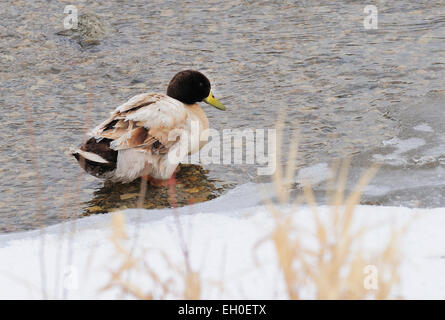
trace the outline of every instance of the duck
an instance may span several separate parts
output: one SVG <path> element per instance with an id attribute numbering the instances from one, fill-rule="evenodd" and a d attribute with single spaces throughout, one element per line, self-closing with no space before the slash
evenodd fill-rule
<path id="1" fill-rule="evenodd" d="M 153 185 L 165 185 L 173 175 L 179 165 L 187 156 L 199 151 L 207 142 L 208 138 L 209 120 L 198 103 L 203 102 L 223 111 L 227 108 L 213 96 L 209 79 L 201 72 L 194 70 L 179 71 L 170 81 L 166 93 L 143 93 L 132 97 L 127 101 L 116 108 L 107 119 L 88 132 L 86 141 L 79 147 L 71 148 L 70 152 L 86 172 L 96 177 L 114 182 L 129 183 L 139 178 L 144 178 Z"/>

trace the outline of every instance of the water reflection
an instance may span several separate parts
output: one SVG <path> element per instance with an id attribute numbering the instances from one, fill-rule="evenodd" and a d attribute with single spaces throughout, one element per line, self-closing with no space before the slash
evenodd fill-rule
<path id="1" fill-rule="evenodd" d="M 210 179 L 208 175 L 208 170 L 204 170 L 200 165 L 181 164 L 176 174 L 176 183 L 173 190 L 168 187 L 155 187 L 148 185 L 142 207 L 147 209 L 162 208 L 166 208 L 174 206 L 181 206 L 210 200 L 220 195 L 227 186 L 222 185 L 220 181 L 216 180 Z M 89 215 L 99 213 L 104 213 L 119 209 L 134 208 L 138 206 L 141 184 L 141 180 L 138 179 L 128 184 L 114 183 L 106 181 L 102 187 L 93 193 L 93 198 L 85 204 L 83 215 Z"/>

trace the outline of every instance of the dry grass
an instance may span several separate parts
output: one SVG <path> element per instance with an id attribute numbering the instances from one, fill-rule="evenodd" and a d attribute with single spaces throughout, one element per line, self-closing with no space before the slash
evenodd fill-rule
<path id="1" fill-rule="evenodd" d="M 373 167 L 366 171 L 350 194 L 345 196 L 346 183 L 349 165 L 349 160 L 334 163 L 331 171 L 337 173 L 329 181 L 330 188 L 327 194 L 331 208 L 329 215 L 320 214 L 311 185 L 305 184 L 303 188 L 303 195 L 290 202 L 290 192 L 296 169 L 295 162 L 297 154 L 295 148 L 289 152 L 286 171 L 281 166 L 277 168 L 274 180 L 274 184 L 279 200 L 278 204 L 268 200 L 266 204 L 276 224 L 271 235 L 259 243 L 256 248 L 268 241 L 272 243 L 276 252 L 276 261 L 282 276 L 289 299 L 302 299 L 303 291 L 309 288 L 316 299 L 380 299 L 401 298 L 392 296 L 392 291 L 400 282 L 398 271 L 400 261 L 399 242 L 404 231 L 394 231 L 386 245 L 378 251 L 370 253 L 363 248 L 364 236 L 373 230 L 370 226 L 358 228 L 354 225 L 355 218 L 355 208 L 359 203 L 362 192 L 379 168 Z M 200 272 L 191 270 L 189 259 L 189 253 L 182 234 L 181 226 L 178 219 L 177 226 L 184 258 L 184 267 L 180 268 L 172 263 L 166 253 L 162 251 L 162 256 L 172 275 L 180 276 L 164 280 L 151 268 L 144 264 L 145 274 L 153 284 L 153 288 L 161 288 L 161 294 L 156 294 L 154 289 L 146 292 L 124 280 L 124 273 L 142 264 L 120 243 L 126 239 L 123 216 L 116 214 L 113 219 L 113 235 L 112 240 L 116 250 L 123 259 L 120 267 L 112 273 L 110 283 L 103 289 L 117 288 L 135 298 L 146 299 L 172 297 L 180 299 L 200 299 L 202 295 L 203 281 Z M 313 230 L 307 226 L 295 225 L 295 218 L 302 203 L 306 203 L 311 209 L 314 226 Z M 374 281 L 369 282 L 367 268 L 379 271 Z M 171 184 L 171 198 L 173 206 L 175 201 L 174 188 Z M 175 292 L 178 280 L 185 290 Z M 281 136 L 277 142 L 277 151 L 281 148 Z M 224 284 L 219 282 L 219 290 L 223 290 Z M 282 125 L 278 123 L 278 132 L 282 131 Z M 141 185 L 141 195 L 145 192 Z M 309 238 L 312 245 L 307 245 Z"/>
<path id="2" fill-rule="evenodd" d="M 37 212 L 35 216 L 36 220 L 41 221 L 44 216 L 42 202 L 42 180 L 40 174 L 38 155 L 36 140 L 35 136 L 36 137 L 33 125 L 33 119 L 32 112 L 27 98 L 25 94 L 25 107 L 27 130 L 27 134 L 30 139 L 30 147 L 32 151 L 32 158 L 33 170 L 36 174 L 36 210 Z M 39 258 L 41 283 L 42 296 L 45 300 L 48 296 L 47 291 L 47 279 L 45 263 L 45 242 L 46 238 L 44 229 L 41 229 L 40 234 Z"/>
<path id="3" fill-rule="evenodd" d="M 312 189 L 308 183 L 303 186 L 304 197 L 298 198 L 296 202 L 304 202 L 311 208 L 314 230 L 294 225 L 294 215 L 299 215 L 298 206 L 292 206 L 286 210 L 268 200 L 267 205 L 274 218 L 275 228 L 269 240 L 273 242 L 277 254 L 277 258 L 286 286 L 288 297 L 292 299 L 300 299 L 304 288 L 311 288 L 316 299 L 387 299 L 394 298 L 391 294 L 392 289 L 399 283 L 398 269 L 400 260 L 399 242 L 404 231 L 394 231 L 386 246 L 378 251 L 371 254 L 363 249 L 364 236 L 373 230 L 371 226 L 358 228 L 354 227 L 355 209 L 359 202 L 363 189 L 377 171 L 377 167 L 370 168 L 360 179 L 353 191 L 348 196 L 344 196 L 344 190 L 349 162 L 345 161 L 338 175 L 331 179 L 330 184 L 335 187 L 328 190 L 336 190 L 327 195 L 330 199 L 330 211 L 328 215 L 320 213 Z M 374 285 L 366 286 L 368 265 L 378 271 Z M 276 184 L 283 180 L 274 180 Z M 282 185 L 276 188 L 282 190 Z"/>
<path id="4" fill-rule="evenodd" d="M 363 238 L 372 228 L 368 226 L 357 229 L 354 225 L 356 207 L 359 203 L 362 192 L 377 171 L 378 167 L 372 167 L 361 177 L 356 186 L 349 195 L 345 195 L 349 161 L 335 162 L 330 171 L 337 173 L 330 179 L 327 197 L 331 210 L 328 216 L 319 212 L 312 188 L 308 183 L 304 184 L 303 194 L 292 201 L 289 197 L 297 168 L 295 164 L 297 155 L 296 140 L 296 134 L 292 139 L 294 147 L 289 150 L 286 168 L 278 166 L 274 176 L 274 184 L 279 204 L 268 201 L 266 203 L 275 223 L 274 229 L 270 236 L 260 243 L 257 247 L 267 242 L 272 243 L 276 253 L 276 258 L 289 299 L 301 299 L 303 290 L 310 288 L 316 299 L 386 299 L 393 298 L 392 291 L 399 283 L 398 271 L 400 260 L 399 243 L 404 231 L 394 231 L 386 246 L 371 255 L 363 249 Z M 195 299 L 202 299 L 204 283 L 201 272 L 192 269 L 190 262 L 189 253 L 177 212 L 175 212 L 176 227 L 179 236 L 183 259 L 181 266 L 174 264 L 165 252 L 159 252 L 170 274 L 167 279 L 160 276 L 157 271 L 144 261 L 146 251 L 138 258 L 135 253 L 139 230 L 137 221 L 135 232 L 130 240 L 125 230 L 125 220 L 123 215 L 117 213 L 113 216 L 111 241 L 119 258 L 119 266 L 111 272 L 110 281 L 102 290 L 118 289 L 121 293 L 137 299 L 162 299 L 166 298 Z M 313 230 L 295 223 L 295 216 L 303 202 L 311 208 L 314 226 Z M 42 297 L 47 298 L 45 263 L 45 235 L 42 230 L 40 250 L 40 264 L 42 283 Z M 41 186 L 37 157 L 33 159 L 34 169 L 37 173 L 37 218 L 42 216 Z M 377 283 L 373 290 L 365 287 L 367 266 L 374 266 L 378 272 Z M 147 278 L 151 284 L 148 291 L 134 284 L 134 273 Z M 35 148 L 31 111 L 26 103 L 28 133 L 31 138 L 31 146 Z M 138 206 L 142 207 L 147 189 L 146 181 L 142 180 L 140 190 Z M 176 208 L 175 182 L 172 178 L 170 186 L 170 204 Z M 277 140 L 277 158 L 281 159 L 280 151 L 283 138 L 278 133 Z M 72 256 L 73 229 L 68 239 L 68 257 Z M 221 293 L 224 291 L 224 280 L 214 284 Z M 79 177 L 75 183 L 74 194 L 79 194 Z M 283 125 L 281 121 L 277 125 L 277 132 L 283 132 Z M 306 245 L 310 238 L 312 246 Z M 67 298 L 66 289 L 62 297 Z M 58 274 L 62 269 L 57 267 Z"/>
<path id="5" fill-rule="evenodd" d="M 111 277 L 108 283 L 102 290 L 105 291 L 113 288 L 117 288 L 123 293 L 128 294 L 134 298 L 146 300 L 150 300 L 155 298 L 160 299 L 175 297 L 180 297 L 184 299 L 188 299 L 197 300 L 201 298 L 201 292 L 202 284 L 201 277 L 199 272 L 192 271 L 190 267 L 184 269 L 173 263 L 165 252 L 161 251 L 160 255 L 164 261 L 171 276 L 164 280 L 144 259 L 144 255 L 140 257 L 134 257 L 133 251 L 127 248 L 128 240 L 127 234 L 125 230 L 125 217 L 120 213 L 114 213 L 112 221 L 112 233 L 111 240 L 118 256 L 120 261 L 119 265 L 116 270 L 111 271 Z M 151 286 L 151 290 L 145 291 L 141 288 L 131 283 L 126 276 L 130 271 L 144 274 L 150 280 Z M 176 278 L 183 284 L 178 286 Z M 178 287 L 183 287 L 182 291 L 177 290 Z"/>
<path id="6" fill-rule="evenodd" d="M 354 227 L 355 209 L 359 203 L 364 188 L 372 179 L 378 170 L 377 165 L 367 170 L 361 177 L 352 192 L 346 196 L 345 191 L 350 160 L 336 161 L 330 170 L 334 173 L 328 182 L 329 186 L 326 196 L 330 205 L 330 213 L 321 215 L 309 182 L 303 183 L 303 196 L 297 197 L 290 205 L 289 193 L 291 183 L 294 179 L 297 150 L 296 143 L 290 148 L 285 175 L 282 167 L 277 168 L 274 179 L 274 184 L 280 205 L 267 200 L 266 204 L 275 221 L 275 229 L 267 240 L 272 241 L 276 251 L 278 263 L 286 286 L 287 294 L 290 299 L 301 299 L 303 288 L 311 288 L 316 299 L 386 299 L 395 298 L 390 294 L 400 281 L 398 272 L 400 261 L 399 244 L 405 229 L 398 231 L 393 230 L 391 237 L 386 246 L 371 254 L 363 249 L 365 235 L 373 230 L 371 226 Z M 310 207 L 314 226 L 313 230 L 301 225 L 295 225 L 295 215 L 298 215 L 299 204 L 304 202 Z M 369 283 L 368 268 L 377 270 L 375 283 Z M 281 136 L 277 142 L 277 158 L 281 159 Z M 279 132 L 283 131 L 280 121 L 277 126 Z M 288 205 L 285 211 L 282 205 Z M 296 141 L 296 135 L 291 141 Z M 311 246 L 307 245 L 309 239 Z"/>
<path id="7" fill-rule="evenodd" d="M 400 260 L 399 243 L 404 230 L 394 231 L 386 246 L 371 254 L 363 249 L 363 238 L 373 229 L 369 226 L 358 228 L 354 225 L 356 207 L 359 203 L 364 188 L 374 176 L 379 168 L 373 167 L 366 171 L 350 194 L 345 194 L 348 171 L 350 164 L 349 160 L 334 163 L 330 171 L 337 173 L 330 179 L 327 195 L 330 211 L 329 215 L 323 214 L 319 211 L 312 188 L 307 182 L 303 187 L 303 194 L 292 201 L 289 197 L 297 168 L 295 164 L 297 156 L 297 136 L 293 135 L 286 168 L 278 165 L 273 180 L 279 204 L 266 200 L 266 205 L 270 212 L 275 223 L 273 232 L 263 241 L 258 243 L 257 247 L 267 242 L 272 243 L 276 253 L 276 258 L 289 300 L 303 298 L 302 292 L 309 287 L 316 299 L 385 299 L 394 298 L 392 291 L 400 281 L 398 271 Z M 175 210 L 175 220 L 183 257 L 181 266 L 174 264 L 165 252 L 159 252 L 171 276 L 165 279 L 144 260 L 146 252 L 139 257 L 134 255 L 139 231 L 138 220 L 131 242 L 125 230 L 125 220 L 123 215 L 117 213 L 113 216 L 111 241 L 119 258 L 119 266 L 111 272 L 110 281 L 102 290 L 118 289 L 121 293 L 139 299 L 161 299 L 170 297 L 184 299 L 201 299 L 204 282 L 200 271 L 192 269 L 190 262 L 190 253 L 187 246 L 177 212 Z M 27 118 L 27 126 L 33 152 L 33 168 L 36 173 L 37 218 L 41 219 L 43 215 L 41 198 L 42 194 L 32 114 L 29 104 L 25 103 Z M 40 266 L 43 298 L 48 298 L 45 259 L 45 234 L 42 228 L 40 251 Z M 295 216 L 299 214 L 299 207 L 305 202 L 311 209 L 314 229 L 295 224 Z M 366 287 L 366 271 L 369 266 L 375 267 L 378 272 L 377 282 L 372 290 Z M 135 274 L 145 276 L 151 284 L 149 291 L 134 285 L 131 276 Z M 141 180 L 138 208 L 142 206 L 147 190 L 147 181 Z M 173 177 L 170 184 L 170 204 L 176 208 L 175 181 Z M 68 239 L 68 260 L 71 261 L 74 229 Z M 277 159 L 281 159 L 282 136 L 277 134 Z M 79 194 L 80 174 L 74 185 L 74 195 Z M 278 121 L 277 132 L 283 132 L 283 121 Z M 222 293 L 224 289 L 224 281 L 215 284 Z M 88 127 L 89 117 L 88 108 L 85 131 Z M 61 272 L 61 266 L 57 266 L 57 273 Z M 61 245 L 57 254 L 61 256 Z M 62 297 L 67 298 L 66 289 Z M 307 245 L 309 239 L 311 246 Z"/>
<path id="8" fill-rule="evenodd" d="M 137 224 L 133 242 L 128 249 L 125 243 L 128 239 L 125 229 L 125 219 L 123 215 L 119 213 L 115 213 L 112 220 L 112 233 L 111 240 L 116 251 L 122 260 L 117 270 L 111 272 L 111 277 L 109 283 L 101 290 L 105 291 L 114 288 L 118 288 L 121 292 L 138 299 L 151 300 L 155 298 L 160 299 L 171 297 L 179 297 L 190 300 L 197 300 L 201 298 L 202 279 L 199 272 L 192 270 L 189 261 L 189 254 L 178 215 L 175 210 L 175 218 L 177 230 L 180 237 L 185 269 L 173 263 L 164 251 L 160 251 L 160 256 L 167 267 L 171 276 L 164 280 L 144 259 L 144 255 L 140 257 L 135 257 L 135 249 L 139 232 L 139 218 Z M 141 271 L 149 278 L 152 290 L 146 291 L 132 283 L 130 274 Z M 175 178 L 171 177 L 169 185 L 169 200 L 173 208 L 176 208 Z M 147 180 L 141 178 L 140 192 L 138 202 L 138 207 L 142 208 L 147 189 Z M 182 291 L 177 291 L 177 287 L 183 287 Z M 176 278 L 183 284 L 178 285 Z"/>
<path id="9" fill-rule="evenodd" d="M 349 195 L 345 194 L 349 160 L 334 163 L 330 171 L 337 173 L 330 178 L 327 196 L 331 211 L 328 215 L 320 213 L 311 187 L 307 182 L 303 187 L 303 194 L 292 201 L 290 195 L 295 175 L 297 152 L 295 135 L 292 139 L 294 147 L 289 150 L 286 168 L 278 166 L 273 179 L 278 202 L 266 201 L 266 205 L 270 212 L 275 223 L 273 232 L 263 241 L 258 243 L 257 247 L 267 242 L 272 243 L 276 253 L 276 259 L 289 299 L 303 299 L 302 292 L 309 288 L 316 299 L 381 299 L 400 298 L 392 296 L 392 291 L 400 281 L 398 271 L 400 260 L 399 243 L 404 230 L 394 231 L 386 246 L 371 254 L 363 249 L 363 237 L 373 229 L 369 226 L 356 229 L 354 225 L 356 207 L 359 203 L 364 188 L 378 171 L 377 167 L 370 168 L 359 180 L 356 186 Z M 139 228 L 137 220 L 135 232 L 130 240 L 125 230 L 125 220 L 123 214 L 115 213 L 113 216 L 111 241 L 118 256 L 119 266 L 111 271 L 110 280 L 103 290 L 116 289 L 125 295 L 139 299 L 155 299 L 174 298 L 195 300 L 203 297 L 204 280 L 200 271 L 192 269 L 190 262 L 190 253 L 187 246 L 177 212 L 175 210 L 175 220 L 184 262 L 178 267 L 164 251 L 159 253 L 170 275 L 167 279 L 159 275 L 156 269 L 150 266 L 145 260 L 147 252 L 135 257 Z M 299 209 L 304 202 L 311 208 L 314 229 L 295 224 L 295 216 L 299 214 Z M 42 230 L 40 250 L 40 266 L 42 282 L 42 297 L 47 298 L 45 263 L 45 234 Z M 36 193 L 38 218 L 42 217 L 41 188 L 37 156 L 33 160 L 34 169 L 37 173 Z M 366 287 L 366 271 L 369 266 L 375 267 L 378 272 L 377 282 L 372 290 Z M 28 133 L 31 138 L 31 146 L 35 148 L 32 116 L 29 106 L 25 104 L 28 117 L 27 121 Z M 135 273 L 148 279 L 151 284 L 147 291 L 133 283 Z M 142 206 L 147 190 L 147 181 L 141 180 L 138 208 Z M 173 177 L 170 184 L 170 204 L 176 208 L 175 181 Z M 280 154 L 282 138 L 278 133 L 277 140 L 277 158 L 282 159 Z M 68 256 L 72 257 L 72 230 L 68 240 Z M 213 283 L 222 294 L 224 290 L 224 281 Z M 79 194 L 79 177 L 74 186 L 74 194 Z M 277 132 L 283 132 L 283 125 L 281 121 L 277 125 Z M 66 289 L 62 297 L 67 298 Z M 310 238 L 311 246 L 306 245 Z M 62 269 L 57 267 L 58 274 Z"/>
<path id="10" fill-rule="evenodd" d="M 34 216 L 34 225 L 40 228 L 39 265 L 41 281 L 41 295 L 43 299 L 56 298 L 66 299 L 68 292 L 62 285 L 63 275 L 63 266 L 61 266 L 63 246 L 66 239 L 67 249 L 67 265 L 72 265 L 73 248 L 72 248 L 74 241 L 73 236 L 76 228 L 75 219 L 71 222 L 69 233 L 62 232 L 60 236 L 56 262 L 56 277 L 54 289 L 52 291 L 48 286 L 47 264 L 46 241 L 46 213 L 43 207 L 44 200 L 44 196 L 41 171 L 40 167 L 38 145 L 36 141 L 36 133 L 34 128 L 35 122 L 33 112 L 29 103 L 26 93 L 24 93 L 24 109 L 26 116 L 27 135 L 29 142 L 30 156 L 32 160 L 32 170 L 35 174 L 35 200 L 36 204 L 35 208 L 36 212 Z M 77 216 L 77 212 L 69 212 L 71 205 L 80 202 L 81 182 L 84 176 L 83 170 L 79 168 L 75 181 L 67 181 L 65 187 L 67 191 L 63 193 L 62 217 L 67 220 Z M 90 111 L 94 97 L 93 93 L 88 93 L 88 101 L 85 112 L 85 119 L 83 131 L 85 140 L 91 123 Z M 89 80 L 88 83 L 91 87 L 94 80 Z"/>

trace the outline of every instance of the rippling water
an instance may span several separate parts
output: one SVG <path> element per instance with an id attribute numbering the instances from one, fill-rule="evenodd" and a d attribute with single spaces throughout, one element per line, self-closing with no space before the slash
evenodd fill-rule
<path id="1" fill-rule="evenodd" d="M 3 0 L 0 5 L 0 104 L 1 110 L 0 143 L 0 232 L 34 228 L 84 214 L 129 205 L 139 186 L 111 186 L 81 173 L 75 160 L 66 153 L 68 147 L 81 143 L 86 126 L 91 127 L 131 96 L 146 91 L 164 92 L 171 77 L 180 69 L 193 68 L 203 72 L 212 80 L 214 94 L 229 107 L 229 111 L 222 113 L 215 109 L 205 108 L 213 128 L 273 128 L 280 110 L 286 113 L 287 135 L 291 128 L 300 131 L 300 165 L 309 165 L 348 154 L 359 154 L 380 146 L 382 142 L 394 138 L 401 128 L 399 118 L 390 115 L 390 111 L 415 99 L 421 106 L 426 93 L 445 88 L 445 3 L 441 1 L 375 1 L 379 11 L 378 30 L 365 30 L 363 26 L 363 5 L 355 1 L 185 1 L 180 5 L 174 1 L 73 1 L 81 13 L 95 14 L 106 24 L 106 32 L 96 45 L 81 45 L 78 38 L 55 34 L 63 28 L 65 1 L 33 1 Z M 209 199 L 240 183 L 258 180 L 255 168 L 248 166 L 212 166 L 184 170 L 183 176 L 197 176 L 195 185 L 186 178 L 181 204 Z M 168 206 L 167 194 L 153 194 L 146 207 Z M 34 155 L 38 161 L 38 176 L 33 163 Z M 38 213 L 39 199 L 43 210 Z M 31 117 L 33 126 L 26 126 Z"/>

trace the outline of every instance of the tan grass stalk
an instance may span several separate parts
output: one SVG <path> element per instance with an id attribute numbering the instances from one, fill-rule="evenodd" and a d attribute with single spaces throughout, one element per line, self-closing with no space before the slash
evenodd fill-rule
<path id="1" fill-rule="evenodd" d="M 32 112 L 27 99 L 25 95 L 25 101 L 26 121 L 28 134 L 30 143 L 30 147 L 32 151 L 32 159 L 33 169 L 36 174 L 36 191 L 37 213 L 36 217 L 39 219 L 43 219 L 42 194 L 42 185 L 39 167 L 38 153 L 37 146 L 35 138 L 34 124 L 32 116 Z M 40 231 L 40 238 L 41 240 L 39 250 L 40 250 L 39 254 L 40 266 L 41 282 L 42 296 L 43 300 L 48 298 L 46 280 L 45 249 L 45 245 L 46 239 L 45 234 L 45 230 L 42 228 Z"/>
<path id="2" fill-rule="evenodd" d="M 296 169 L 295 162 L 297 154 L 295 143 L 291 145 L 286 171 L 279 164 L 274 176 L 274 183 L 279 202 L 278 206 L 270 200 L 265 201 L 266 206 L 272 215 L 275 225 L 271 235 L 258 243 L 256 247 L 268 241 L 272 242 L 276 251 L 277 263 L 283 279 L 288 297 L 292 299 L 302 299 L 302 288 L 313 288 L 316 299 L 391 299 L 393 290 L 400 280 L 398 273 L 400 260 L 399 243 L 405 229 L 392 233 L 391 238 L 383 249 L 370 256 L 362 249 L 363 237 L 371 230 L 372 226 L 365 226 L 358 228 L 354 226 L 355 212 L 364 188 L 377 172 L 379 166 L 373 166 L 362 175 L 354 189 L 347 196 L 345 192 L 350 159 L 335 162 L 331 170 L 340 172 L 329 179 L 329 187 L 327 193 L 331 209 L 328 217 L 320 213 L 313 190 L 307 182 L 303 187 L 303 198 L 310 208 L 315 228 L 311 232 L 308 226 L 298 226 L 294 224 L 295 215 L 298 214 L 298 205 L 302 200 L 301 196 L 290 202 L 290 192 Z M 164 252 L 160 252 L 172 275 L 179 275 L 184 288 L 183 292 L 176 292 L 172 289 L 175 283 L 171 278 L 163 281 L 147 263 L 143 263 L 146 274 L 162 292 L 155 297 L 162 298 L 171 296 L 189 299 L 200 299 L 202 295 L 203 281 L 200 272 L 191 269 L 188 251 L 176 211 L 175 216 L 186 267 L 180 267 L 171 262 L 169 256 Z M 125 223 L 122 215 L 116 213 L 113 217 L 113 232 L 112 241 L 119 255 L 124 258 L 119 268 L 112 272 L 110 283 L 104 288 L 117 287 L 136 298 L 154 299 L 154 291 L 145 292 L 136 286 L 122 280 L 122 274 L 141 265 L 139 260 L 132 256 L 122 243 L 126 238 L 124 227 Z M 364 268 L 371 263 L 379 269 L 378 290 L 371 290 L 364 287 Z M 175 189 L 173 183 L 170 187 L 171 203 L 175 206 Z M 280 155 L 282 137 L 278 134 L 276 155 Z M 316 245 L 308 248 L 305 244 L 306 237 L 311 237 Z M 276 128 L 283 129 L 283 125 L 278 123 Z M 216 283 L 222 288 L 222 283 Z"/>
<path id="3" fill-rule="evenodd" d="M 289 205 L 288 199 L 290 183 L 294 177 L 293 171 L 288 168 L 295 167 L 295 136 L 291 144 L 285 178 L 282 168 L 278 168 L 274 176 L 274 183 L 281 206 L 277 206 L 270 201 L 265 202 L 275 221 L 275 227 L 269 239 L 273 242 L 277 255 L 278 265 L 282 273 L 289 299 L 299 299 L 301 289 L 308 285 L 314 288 L 317 299 L 364 299 L 368 298 L 387 299 L 391 297 L 392 290 L 399 282 L 398 270 L 399 264 L 399 242 L 404 231 L 394 231 L 386 246 L 370 258 L 365 259 L 365 254 L 359 246 L 364 235 L 371 230 L 371 226 L 362 227 L 357 230 L 353 228 L 355 208 L 359 203 L 364 188 L 374 176 L 378 169 L 376 165 L 367 170 L 361 177 L 356 186 L 349 195 L 345 197 L 346 184 L 350 162 L 349 158 L 342 162 L 336 161 L 331 169 L 335 172 L 340 168 L 338 175 L 330 176 L 327 197 L 330 202 L 331 211 L 328 219 L 320 216 L 314 193 L 310 185 L 306 182 L 303 187 L 303 192 L 305 200 L 311 210 L 315 228 L 312 236 L 316 244 L 315 249 L 304 248 L 302 237 L 308 235 L 294 226 L 292 214 L 284 212 L 283 206 Z M 378 290 L 369 290 L 365 288 L 363 283 L 366 261 L 377 263 L 380 272 Z M 283 125 L 279 120 L 278 125 L 277 154 L 280 155 Z M 298 215 L 297 206 L 291 206 L 291 211 Z"/>

